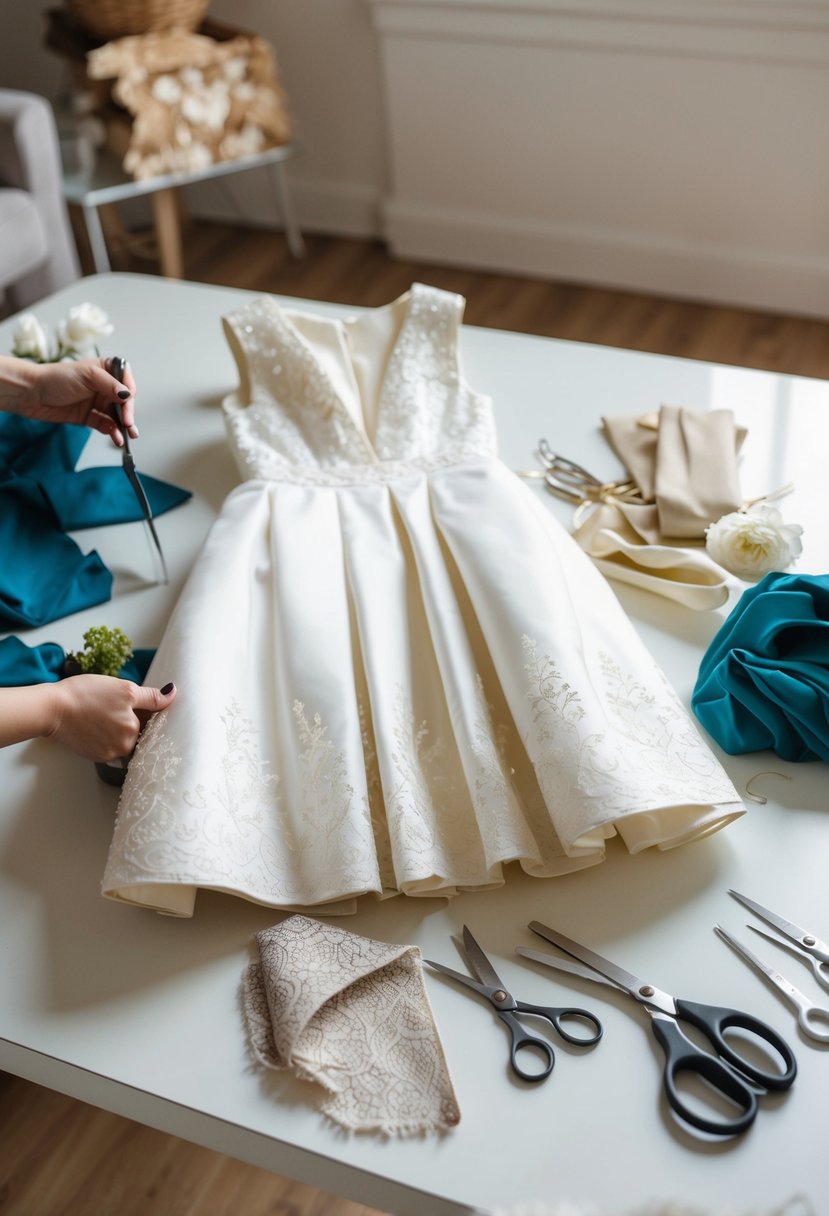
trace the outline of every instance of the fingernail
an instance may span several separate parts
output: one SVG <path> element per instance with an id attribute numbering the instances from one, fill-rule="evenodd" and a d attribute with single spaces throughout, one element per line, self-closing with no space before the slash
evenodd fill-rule
<path id="1" fill-rule="evenodd" d="M 170 694 L 175 688 L 174 682 L 170 682 L 160 689 L 161 695 L 165 696 Z"/>
<path id="2" fill-rule="evenodd" d="M 117 396 L 122 400 L 127 400 L 131 395 L 130 390 L 125 389 L 118 391 Z"/>

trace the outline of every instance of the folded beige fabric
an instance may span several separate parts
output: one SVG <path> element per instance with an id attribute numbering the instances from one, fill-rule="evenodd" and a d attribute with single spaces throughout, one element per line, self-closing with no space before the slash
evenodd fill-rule
<path id="1" fill-rule="evenodd" d="M 624 506 L 625 518 L 647 543 L 670 543 L 671 539 L 701 541 L 707 526 L 729 512 L 737 510 L 742 503 L 737 466 L 737 455 L 746 433 L 745 428 L 737 427 L 731 410 L 702 411 L 663 404 L 658 414 L 607 416 L 601 420 L 606 438 L 635 481 L 644 499 L 656 507 Z"/>
<path id="2" fill-rule="evenodd" d="M 299 1078 L 319 1083 L 326 1092 L 321 1107 L 334 1122 L 352 1131 L 374 1131 L 401 1136 L 446 1130 L 459 1124 L 460 1113 L 424 985 L 420 950 L 413 946 L 389 945 L 297 914 L 255 936 L 260 959 L 246 970 L 242 985 L 243 1009 L 252 1051 L 261 1064 L 274 1069 L 291 1068 Z"/>
<path id="3" fill-rule="evenodd" d="M 694 610 L 710 610 L 722 606 L 728 599 L 731 580 L 727 572 L 715 563 L 704 550 L 645 542 L 631 525 L 627 517 L 629 508 L 615 503 L 599 503 L 578 524 L 573 533 L 574 538 L 605 576 L 654 592 Z M 643 507 L 638 510 L 646 511 L 654 508 Z"/>

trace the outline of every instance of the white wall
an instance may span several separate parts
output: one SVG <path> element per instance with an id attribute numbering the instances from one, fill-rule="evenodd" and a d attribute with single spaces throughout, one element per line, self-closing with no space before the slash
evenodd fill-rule
<path id="1" fill-rule="evenodd" d="M 302 158 L 290 164 L 290 183 L 299 221 L 308 229 L 375 236 L 380 231 L 380 205 L 385 186 L 383 112 L 379 55 L 369 9 L 362 0 L 212 0 L 209 12 L 216 19 L 260 34 L 273 43 L 294 119 L 296 132 L 304 147 Z M 196 205 L 202 214 L 246 216 L 260 223 L 271 223 L 274 205 L 265 174 L 226 179 L 227 190 L 200 187 Z"/>
<path id="2" fill-rule="evenodd" d="M 390 130 L 390 184 L 384 210 L 391 248 L 403 255 L 785 310 L 829 314 L 829 5 L 823 0 L 446 0 L 369 0 L 381 39 Z"/>
<path id="3" fill-rule="evenodd" d="M 401 255 L 829 317 L 829 0 L 212 0 L 211 16 L 257 32 L 274 44 L 304 153 L 288 167 L 299 222 L 309 230 L 385 236 Z M 42 12 L 57 0 L 0 0 L 0 83 L 55 95 L 65 80 L 58 57 L 42 48 Z M 190 206 L 202 215 L 272 224 L 275 204 L 266 174 L 252 173 L 190 190 Z"/>

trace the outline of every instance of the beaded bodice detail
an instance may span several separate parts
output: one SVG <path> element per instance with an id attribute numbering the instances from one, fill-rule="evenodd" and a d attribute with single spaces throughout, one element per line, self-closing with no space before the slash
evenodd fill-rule
<path id="1" fill-rule="evenodd" d="M 345 484 L 367 481 L 390 481 L 414 468 L 427 469 L 496 453 L 495 428 L 490 399 L 471 390 L 462 379 L 458 354 L 459 329 L 464 303 L 462 297 L 416 283 L 408 294 L 390 308 L 403 309 L 400 326 L 389 348 L 381 341 L 375 357 L 384 368 L 378 382 L 374 429 L 370 431 L 357 382 L 349 363 L 348 322 L 314 318 L 316 331 L 329 329 L 325 360 L 303 330 L 301 316 L 286 312 L 271 296 L 253 299 L 224 320 L 240 368 L 241 388 L 223 401 L 230 442 L 243 478 L 319 484 Z M 336 374 L 337 357 L 342 365 L 342 375 Z"/>

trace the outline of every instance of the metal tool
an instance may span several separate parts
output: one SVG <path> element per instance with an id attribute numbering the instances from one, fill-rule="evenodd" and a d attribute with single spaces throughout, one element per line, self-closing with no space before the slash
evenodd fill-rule
<path id="1" fill-rule="evenodd" d="M 576 504 L 601 501 L 611 498 L 617 501 L 640 503 L 644 501 L 635 482 L 629 478 L 613 482 L 602 482 L 582 466 L 554 451 L 545 439 L 540 439 L 536 453 L 545 469 L 538 475 L 543 477 L 547 488 L 559 497 Z"/>
<path id="2" fill-rule="evenodd" d="M 625 992 L 644 1007 L 651 1020 L 651 1028 L 665 1055 L 663 1078 L 665 1093 L 670 1106 L 681 1119 L 695 1129 L 718 1136 L 735 1135 L 745 1131 L 753 1122 L 759 1109 L 756 1086 L 763 1090 L 781 1091 L 790 1088 L 796 1076 L 796 1062 L 790 1047 L 770 1026 L 751 1015 L 735 1009 L 711 1006 L 676 998 L 618 966 L 577 942 L 534 920 L 529 926 L 533 931 L 587 966 L 581 966 L 545 953 L 518 947 L 517 953 L 553 968 L 613 986 Z M 739 1112 L 734 1118 L 711 1118 L 685 1100 L 676 1083 L 680 1074 L 695 1075 L 736 1106 Z M 740 1029 L 764 1041 L 779 1055 L 786 1069 L 782 1072 L 768 1073 L 735 1050 L 723 1033 L 732 1028 Z M 680 1028 L 679 1021 L 690 1023 L 707 1037 L 716 1055 L 696 1045 Z"/>
<path id="3" fill-rule="evenodd" d="M 428 966 L 466 986 L 490 1002 L 499 1018 L 507 1027 L 511 1033 L 510 1063 L 515 1075 L 526 1081 L 535 1082 L 543 1080 L 551 1074 L 555 1061 L 555 1055 L 548 1041 L 531 1035 L 524 1030 L 518 1015 L 534 1015 L 548 1020 L 561 1037 L 569 1043 L 585 1046 L 593 1045 L 601 1039 L 603 1031 L 600 1021 L 591 1012 L 581 1008 L 539 1006 L 517 1001 L 502 982 L 482 949 L 466 926 L 463 926 L 463 948 L 456 942 L 467 965 L 477 980 L 434 961 L 423 959 Z M 518 1053 L 527 1049 L 538 1051 L 545 1062 L 542 1071 L 530 1071 L 522 1067 L 518 1060 Z M 573 1033 L 564 1022 L 587 1023 L 592 1030 L 590 1035 Z"/>
<path id="4" fill-rule="evenodd" d="M 797 1012 L 797 1023 L 803 1033 L 810 1038 L 820 1043 L 829 1044 L 829 1009 L 817 1006 L 775 969 L 767 964 L 719 925 L 715 925 L 715 931 L 751 967 L 771 982 L 784 998 Z M 814 1023 L 824 1023 L 823 1029 Z"/>
<path id="5" fill-rule="evenodd" d="M 729 894 L 781 933 L 788 941 L 783 941 L 752 926 L 748 926 L 777 945 L 800 957 L 810 964 L 818 983 L 829 992 L 829 945 L 816 936 L 735 890 L 729 888 Z"/>
<path id="6" fill-rule="evenodd" d="M 120 401 L 115 401 L 114 408 L 116 421 L 123 438 L 122 465 L 134 492 L 143 516 L 145 524 L 155 548 L 159 560 L 162 576 L 160 581 L 166 584 L 169 578 L 162 548 L 153 520 L 153 513 L 135 467 L 135 461 L 131 451 L 128 430 L 124 423 L 122 405 Z M 109 366 L 111 373 L 119 382 L 124 383 L 125 361 L 118 356 L 110 357 Z"/>

